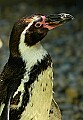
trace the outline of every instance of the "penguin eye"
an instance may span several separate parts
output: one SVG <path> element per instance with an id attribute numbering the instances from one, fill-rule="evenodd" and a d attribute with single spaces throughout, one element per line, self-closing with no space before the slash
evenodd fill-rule
<path id="1" fill-rule="evenodd" d="M 35 25 L 36 28 L 42 27 L 40 26 L 43 25 L 39 22 L 38 21 Z"/>

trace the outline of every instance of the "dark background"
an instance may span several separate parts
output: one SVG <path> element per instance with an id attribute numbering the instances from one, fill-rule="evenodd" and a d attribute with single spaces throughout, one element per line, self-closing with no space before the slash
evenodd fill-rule
<path id="1" fill-rule="evenodd" d="M 53 60 L 54 72 L 54 93 L 55 91 L 54 97 L 58 103 L 60 107 L 62 114 L 62 120 L 83 120 L 83 0 L 34 0 L 0 0 L 0 72 L 7 61 L 9 54 L 9 48 L 8 50 L 9 42 L 9 36 L 13 25 L 15 21 L 21 17 L 26 15 L 30 15 L 36 13 L 50 14 L 55 13 L 59 13 L 63 12 L 72 14 L 75 18 L 74 20 L 68 23 L 49 32 L 47 36 L 44 39 L 42 43 L 45 48 L 50 54 Z"/>

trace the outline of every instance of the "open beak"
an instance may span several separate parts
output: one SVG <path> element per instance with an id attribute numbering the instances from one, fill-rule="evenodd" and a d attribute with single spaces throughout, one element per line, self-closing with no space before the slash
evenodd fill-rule
<path id="1" fill-rule="evenodd" d="M 64 13 L 60 13 L 62 14 L 55 14 L 47 15 L 45 20 L 45 24 L 44 28 L 48 28 L 48 30 L 50 30 L 57 27 L 58 26 L 62 25 L 62 24 L 74 19 L 74 17 L 72 15 Z"/>

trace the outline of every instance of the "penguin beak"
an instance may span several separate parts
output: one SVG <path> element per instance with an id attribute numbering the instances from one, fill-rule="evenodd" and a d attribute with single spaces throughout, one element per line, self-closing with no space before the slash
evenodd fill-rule
<path id="1" fill-rule="evenodd" d="M 57 27 L 58 26 L 62 25 L 62 24 L 74 19 L 74 17 L 72 15 L 64 13 L 60 13 L 62 14 L 55 14 L 47 15 L 45 20 L 45 24 L 44 28 L 48 28 L 48 30 L 50 30 Z"/>

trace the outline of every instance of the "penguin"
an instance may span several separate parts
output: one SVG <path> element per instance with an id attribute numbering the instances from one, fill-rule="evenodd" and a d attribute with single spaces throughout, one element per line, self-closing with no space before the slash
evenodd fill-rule
<path id="1" fill-rule="evenodd" d="M 61 120 L 61 114 L 59 108 L 57 104 L 53 99 L 53 73 L 52 60 L 49 54 L 43 47 L 41 44 L 41 40 L 47 35 L 48 31 L 49 31 L 63 24 L 64 23 L 69 21 L 73 19 L 73 16 L 69 14 L 63 13 L 59 13 L 61 14 L 53 14 L 49 15 L 37 14 L 27 17 L 27 16 L 20 19 L 16 21 L 12 29 L 9 42 L 9 49 L 10 53 L 8 61 L 5 65 L 0 75 L 0 120 Z"/>

